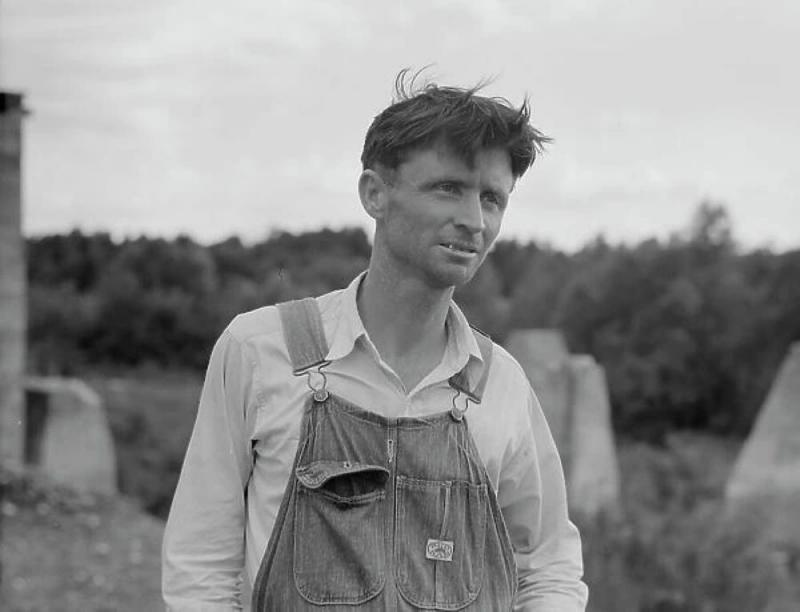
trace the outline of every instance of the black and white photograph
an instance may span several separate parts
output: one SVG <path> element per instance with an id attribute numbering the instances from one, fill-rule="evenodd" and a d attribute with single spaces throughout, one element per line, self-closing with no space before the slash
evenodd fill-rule
<path id="1" fill-rule="evenodd" d="M 627 1 L 623 0 L 230 0 L 0 0 L 0 609 L 12 612 L 414 612 L 797 612 L 800 602 L 800 5 L 794 0 Z"/>

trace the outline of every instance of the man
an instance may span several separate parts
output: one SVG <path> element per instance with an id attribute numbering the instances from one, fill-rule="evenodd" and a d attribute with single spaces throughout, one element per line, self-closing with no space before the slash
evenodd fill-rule
<path id="1" fill-rule="evenodd" d="M 519 109 L 469 90 L 431 85 L 418 89 L 400 73 L 396 101 L 375 118 L 366 135 L 358 191 L 364 209 L 376 223 L 370 267 L 346 288 L 294 306 L 266 307 L 235 317 L 213 348 L 195 424 L 164 536 L 163 590 L 166 603 L 173 610 L 233 610 L 252 605 L 254 610 L 514 610 L 583 611 L 586 601 L 579 534 L 567 515 L 565 487 L 559 458 L 540 407 L 520 367 L 508 353 L 471 328 L 452 299 L 453 290 L 471 279 L 497 236 L 514 187 L 547 139 L 530 125 L 527 101 Z"/>

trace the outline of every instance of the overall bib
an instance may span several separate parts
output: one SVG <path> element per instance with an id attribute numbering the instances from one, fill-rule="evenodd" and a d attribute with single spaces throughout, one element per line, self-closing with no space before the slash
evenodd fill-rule
<path id="1" fill-rule="evenodd" d="M 461 409 L 455 399 L 462 394 L 479 405 L 491 358 L 491 340 L 476 332 L 485 366 L 479 381 L 470 381 L 464 369 L 449 380 L 454 390 L 453 408 L 425 417 L 387 418 L 328 393 L 323 367 L 328 349 L 315 299 L 310 299 L 278 305 L 295 376 L 307 375 L 310 392 L 292 472 L 253 589 L 253 612 L 387 610 L 464 610 L 485 612 L 511 609 L 516 590 L 516 569 L 511 544 L 492 488 Z"/>

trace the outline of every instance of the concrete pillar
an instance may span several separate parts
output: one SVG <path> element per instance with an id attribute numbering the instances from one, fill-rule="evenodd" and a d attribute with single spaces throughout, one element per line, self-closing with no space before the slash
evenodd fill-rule
<path id="1" fill-rule="evenodd" d="M 563 334 L 557 329 L 528 329 L 511 332 L 504 346 L 520 364 L 527 376 L 539 400 L 562 458 L 562 463 L 567 463 L 568 447 L 569 393 L 568 350 Z"/>
<path id="2" fill-rule="evenodd" d="M 800 342 L 795 342 L 791 347 L 776 377 L 752 430 L 739 455 L 726 488 L 726 500 L 730 509 L 742 508 L 749 503 L 750 507 L 758 507 L 760 514 L 768 516 L 770 530 L 777 539 L 800 543 L 800 433 Z"/>
<path id="3" fill-rule="evenodd" d="M 102 401 L 95 391 L 79 379 L 48 377 L 27 377 L 24 382 L 27 399 L 27 416 L 25 458 L 29 468 L 38 472 L 51 480 L 75 489 L 111 494 L 117 493 L 116 474 L 116 455 L 110 428 Z"/>
<path id="4" fill-rule="evenodd" d="M 615 514 L 619 510 L 620 490 L 619 473 L 611 419 L 610 401 L 604 369 L 589 355 L 569 355 L 563 333 L 554 329 L 516 330 L 509 335 L 506 347 L 522 366 L 539 400 L 558 449 L 566 480 L 570 509 L 585 518 L 591 518 L 601 513 Z"/>
<path id="5" fill-rule="evenodd" d="M 22 198 L 21 177 L 22 139 L 22 120 L 25 113 L 21 95 L 12 93 L 0 92 L 0 462 L 7 467 L 21 467 L 23 456 L 24 408 L 22 381 L 25 365 L 26 327 L 26 276 L 24 246 L 21 224 Z"/>
<path id="6" fill-rule="evenodd" d="M 569 363 L 572 387 L 571 434 L 571 446 L 573 450 L 567 476 L 569 507 L 585 517 L 592 517 L 602 512 L 613 513 L 618 510 L 620 495 L 620 480 L 612 426 L 609 393 L 604 369 L 589 355 L 571 355 Z"/>

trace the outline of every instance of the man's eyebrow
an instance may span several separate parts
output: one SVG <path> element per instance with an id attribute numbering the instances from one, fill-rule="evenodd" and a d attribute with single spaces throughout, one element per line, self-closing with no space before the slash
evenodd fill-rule
<path id="1" fill-rule="evenodd" d="M 485 192 L 487 191 L 492 192 L 499 195 L 507 196 L 514 188 L 513 182 L 510 189 L 505 187 L 506 186 L 498 182 L 498 183 L 491 182 L 482 186 L 481 191 Z"/>
<path id="2" fill-rule="evenodd" d="M 464 178 L 451 175 L 444 175 L 444 174 L 437 177 L 433 177 L 422 183 L 423 186 L 430 187 L 440 184 L 445 183 L 453 184 L 462 187 L 472 185 L 471 181 L 465 180 Z"/>
<path id="3" fill-rule="evenodd" d="M 489 182 L 481 184 L 461 176 L 448 174 L 443 174 L 436 177 L 432 177 L 420 184 L 420 188 L 431 188 L 443 183 L 451 184 L 463 188 L 477 188 L 481 192 L 492 192 L 501 195 L 508 195 L 513 189 L 514 185 L 512 184 L 511 189 L 507 190 L 500 182 Z"/>

